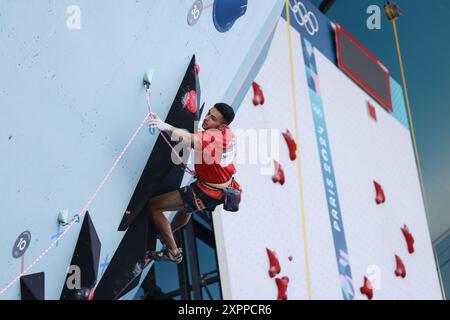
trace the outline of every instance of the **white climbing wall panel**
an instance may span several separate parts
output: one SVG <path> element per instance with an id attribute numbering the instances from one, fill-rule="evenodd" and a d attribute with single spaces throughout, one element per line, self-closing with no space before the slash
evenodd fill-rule
<path id="1" fill-rule="evenodd" d="M 289 42 L 286 20 L 282 19 L 278 25 L 266 60 L 255 81 L 261 85 L 265 95 L 265 105 L 256 107 L 252 105 L 253 91 L 250 89 L 239 110 L 233 127 L 238 133 L 238 149 L 241 159 L 250 157 L 248 140 L 251 133 L 262 129 L 277 132 L 279 148 L 271 153 L 263 152 L 258 164 L 239 162 L 237 178 L 244 190 L 241 210 L 236 214 L 217 211 L 214 219 L 224 297 L 232 299 L 277 299 L 276 279 L 269 277 L 269 261 L 265 248 L 276 251 L 282 270 L 276 277 L 288 276 L 290 280 L 287 291 L 288 299 L 368 299 L 360 293 L 366 275 L 374 286 L 374 299 L 442 299 L 430 238 L 408 123 L 401 117 L 405 112 L 400 90 L 393 91 L 394 113 L 388 113 L 336 66 L 329 51 L 323 52 L 317 48 L 304 54 L 305 39 L 296 28 L 291 27 L 293 62 L 293 77 L 299 134 L 298 144 L 300 163 L 290 160 L 287 147 L 281 133 L 288 129 L 295 134 Z M 264 169 L 271 166 L 272 160 L 280 161 L 287 179 L 284 186 L 272 183 L 273 165 L 269 175 L 264 174 Z M 415 253 L 409 254 L 401 228 L 406 223 L 415 239 Z M 311 92 L 306 70 L 312 66 L 304 57 L 314 55 L 316 70 L 310 79 L 314 83 L 315 93 Z M 375 201 L 376 193 L 373 181 L 378 181 L 384 190 L 386 201 L 378 206 Z M 396 254 L 402 259 L 406 269 L 406 278 L 395 277 Z M 334 182 L 331 188 L 322 169 L 330 165 Z M 375 107 L 377 121 L 370 117 L 367 106 L 368 101 Z M 330 212 L 327 204 L 338 203 L 340 208 Z M 314 123 L 320 111 L 323 115 L 323 123 Z M 318 32 L 315 37 L 325 37 L 314 42 L 327 41 L 327 36 Z M 393 88 L 399 88 L 398 83 L 391 79 Z M 345 272 L 339 272 L 341 266 L 346 266 Z M 313 11 L 322 20 L 326 19 Z M 264 140 L 259 145 L 269 143 Z"/>

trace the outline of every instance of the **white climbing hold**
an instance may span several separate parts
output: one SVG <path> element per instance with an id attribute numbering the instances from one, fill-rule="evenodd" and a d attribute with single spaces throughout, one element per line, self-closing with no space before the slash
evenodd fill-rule
<path id="1" fill-rule="evenodd" d="M 147 90 L 148 88 L 149 90 L 151 83 L 152 85 L 153 75 L 153 70 L 147 70 L 149 71 L 145 72 L 143 79 L 143 83 Z"/>
<path id="2" fill-rule="evenodd" d="M 58 222 L 62 224 L 67 224 L 68 222 L 69 210 L 67 209 L 63 209 L 65 210 L 60 211 L 58 215 Z"/>

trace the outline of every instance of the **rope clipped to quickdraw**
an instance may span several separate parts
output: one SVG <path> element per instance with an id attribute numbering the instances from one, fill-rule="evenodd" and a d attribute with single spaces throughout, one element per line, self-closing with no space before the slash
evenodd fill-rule
<path id="1" fill-rule="evenodd" d="M 151 95 L 150 90 L 151 83 L 153 76 L 153 71 L 149 71 L 144 74 L 143 84 L 144 86 L 145 91 L 144 89 L 149 114 L 153 112 L 151 107 L 150 100 Z M 175 150 L 163 131 L 160 130 L 161 135 L 164 140 L 171 149 L 172 151 L 180 161 L 181 166 L 185 172 L 186 172 L 194 177 L 196 176 L 196 173 L 185 165 L 182 158 L 179 155 Z"/>

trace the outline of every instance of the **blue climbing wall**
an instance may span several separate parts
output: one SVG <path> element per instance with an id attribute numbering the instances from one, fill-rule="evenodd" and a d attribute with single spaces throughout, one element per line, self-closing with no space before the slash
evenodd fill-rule
<path id="1" fill-rule="evenodd" d="M 117 229 L 157 137 L 150 134 L 146 126 L 140 127 L 148 111 L 142 86 L 143 72 L 151 68 L 154 72 L 151 102 L 153 110 L 165 119 L 193 53 L 200 66 L 200 82 L 206 109 L 219 100 L 236 106 L 251 83 L 258 57 L 265 54 L 264 48 L 284 5 L 284 0 L 249 0 L 245 13 L 238 17 L 220 17 L 220 21 L 237 19 L 228 31 L 221 33 L 213 22 L 215 10 L 212 0 L 204 0 L 202 13 L 190 24 L 194 0 L 146 1 L 85 1 L 3 0 L 0 4 L 0 151 L 0 218 L 2 229 L 0 237 L 0 299 L 20 299 L 19 275 L 45 271 L 45 299 L 59 299 L 82 223 L 74 223 L 58 242 L 54 242 L 65 229 L 57 224 L 58 211 L 68 208 L 70 219 L 88 208 L 102 245 L 98 275 L 99 280 L 124 234 Z M 113 170 L 107 175 L 128 141 L 132 141 Z M 18 237 L 26 230 L 27 236 Z M 125 297 L 131 298 L 135 290 Z"/>

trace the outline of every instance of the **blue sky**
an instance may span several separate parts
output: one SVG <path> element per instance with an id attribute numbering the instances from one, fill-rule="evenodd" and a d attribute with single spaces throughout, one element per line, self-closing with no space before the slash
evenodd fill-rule
<path id="1" fill-rule="evenodd" d="M 417 142 L 422 164 L 425 187 L 429 204 L 429 211 L 431 232 L 433 240 L 450 228 L 450 172 L 449 168 L 450 160 L 450 125 L 448 121 L 450 117 L 450 25 L 448 21 L 450 14 L 450 0 L 430 0 L 426 1 L 412 0 L 396 0 L 403 12 L 403 16 L 397 21 L 398 30 L 404 63 Z M 387 19 L 384 13 L 384 0 L 337 0 L 334 6 L 327 12 L 327 16 L 333 21 L 337 21 L 348 30 L 386 65 L 395 79 L 401 83 L 401 76 L 394 39 L 392 24 Z M 369 30 L 365 24 L 369 16 L 366 12 L 369 5 L 378 5 L 382 9 L 381 30 Z M 322 0 L 311 0 L 314 4 L 319 5 Z"/>

